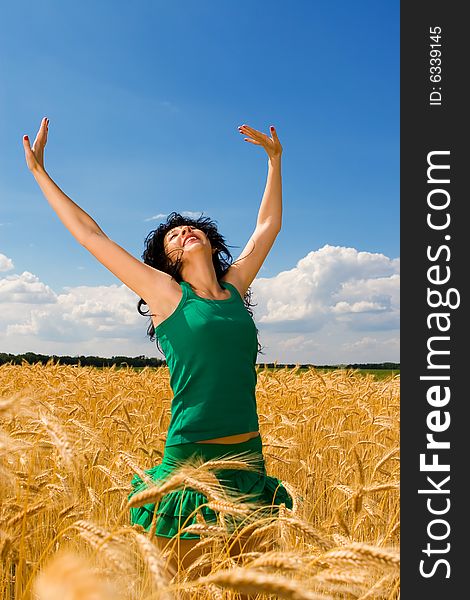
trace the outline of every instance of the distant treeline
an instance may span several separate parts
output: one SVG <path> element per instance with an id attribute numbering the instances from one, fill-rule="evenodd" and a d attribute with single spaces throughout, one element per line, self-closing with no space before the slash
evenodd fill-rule
<path id="1" fill-rule="evenodd" d="M 391 362 L 375 363 L 361 363 L 347 364 L 325 365 L 292 363 L 280 363 L 277 362 L 273 363 L 260 363 L 260 367 L 275 368 L 293 368 L 297 367 L 302 369 L 314 367 L 316 369 L 350 369 L 373 370 L 400 370 L 400 363 Z"/>
<path id="2" fill-rule="evenodd" d="M 148 366 L 151 367 L 158 367 L 166 364 L 165 360 L 155 358 L 151 358 L 141 355 L 136 357 L 114 356 L 109 358 L 94 356 L 65 356 L 37 354 L 30 352 L 17 355 L 4 353 L 0 353 L 0 365 L 10 362 L 13 364 L 21 365 L 23 361 L 32 364 L 38 363 L 47 364 L 50 360 L 55 364 L 106 367 L 117 366 L 142 367 Z"/>
<path id="3" fill-rule="evenodd" d="M 94 356 L 69 356 L 47 355 L 29 352 L 17 355 L 6 353 L 0 353 L 0 365 L 9 363 L 20 365 L 25 361 L 30 364 L 41 363 L 44 365 L 51 361 L 55 364 L 89 366 L 102 367 L 120 366 L 139 367 L 158 367 L 167 365 L 164 359 L 153 358 L 142 355 L 134 357 L 116 356 L 109 358 Z M 287 364 L 274 362 L 272 363 L 259 363 L 260 368 L 309 368 L 313 367 L 319 369 L 343 368 L 350 369 L 363 369 L 372 370 L 376 369 L 385 370 L 400 370 L 400 363 L 389 362 L 377 363 L 364 363 L 331 365 L 295 364 L 291 363 Z"/>

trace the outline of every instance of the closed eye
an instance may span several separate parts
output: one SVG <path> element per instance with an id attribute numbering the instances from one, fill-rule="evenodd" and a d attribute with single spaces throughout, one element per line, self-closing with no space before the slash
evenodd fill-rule
<path id="1" fill-rule="evenodd" d="M 176 237 L 177 233 L 173 233 L 171 234 L 170 234 L 168 239 L 171 240 L 175 237 Z M 193 230 L 191 227 L 190 231 L 192 232 Z"/>

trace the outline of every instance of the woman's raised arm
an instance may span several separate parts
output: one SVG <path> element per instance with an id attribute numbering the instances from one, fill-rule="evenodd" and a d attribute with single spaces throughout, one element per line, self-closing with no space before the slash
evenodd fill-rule
<path id="1" fill-rule="evenodd" d="M 281 164 L 282 147 L 274 127 L 270 127 L 271 137 L 246 125 L 238 127 L 240 133 L 248 136 L 245 141 L 263 147 L 268 156 L 268 174 L 264 194 L 259 208 L 255 230 L 238 258 L 230 267 L 226 274 L 224 279 L 236 285 L 238 289 L 245 293 L 258 273 L 274 243 L 277 236 L 281 229 L 282 221 L 282 187 Z"/>
<path id="2" fill-rule="evenodd" d="M 56 184 L 47 173 L 44 166 L 44 150 L 47 140 L 49 119 L 44 118 L 32 147 L 27 135 L 23 136 L 23 143 L 27 165 L 47 200 L 62 222 L 79 243 L 83 246 L 128 287 L 147 302 L 152 298 L 158 301 L 174 296 L 175 282 L 172 281 L 171 276 L 144 263 L 133 256 L 108 237 L 91 217 L 65 194 Z"/>

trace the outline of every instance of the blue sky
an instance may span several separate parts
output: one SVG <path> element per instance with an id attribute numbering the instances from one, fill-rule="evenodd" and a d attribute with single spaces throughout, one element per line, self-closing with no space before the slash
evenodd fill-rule
<path id="1" fill-rule="evenodd" d="M 3 7 L 0 40 L 0 257 L 0 299 L 6 308 L 0 326 L 0 350 L 7 352 L 39 351 L 63 354 L 159 354 L 145 338 L 146 320 L 137 314 L 133 296 L 124 291 L 120 282 L 78 244 L 52 211 L 25 165 L 21 135 L 34 137 L 43 115 L 51 119 L 44 165 L 56 184 L 95 219 L 107 235 L 140 259 L 145 236 L 171 211 L 203 213 L 216 220 L 236 259 L 252 232 L 266 181 L 267 163 L 263 149 L 244 142 L 236 127 L 244 122 L 265 132 L 274 123 L 283 146 L 283 229 L 252 287 L 259 296 L 258 324 L 269 351 L 264 360 L 327 362 L 398 360 L 399 156 L 399 2 L 255 1 L 104 1 L 73 4 L 56 1 L 11 3 Z M 84 300 L 95 298 L 94 326 L 84 319 L 79 330 L 90 327 L 96 335 L 70 341 L 64 302 L 76 308 L 82 288 Z M 311 286 L 291 301 L 280 292 L 270 304 L 263 295 L 279 290 L 283 272 L 290 275 L 291 287 L 308 278 Z M 112 330 L 112 322 L 121 319 L 122 297 L 131 301 L 126 329 Z M 101 338 L 96 325 L 100 315 L 111 321 Z M 328 293 L 320 300 L 314 292 L 320 282 Z M 287 324 L 277 314 L 291 310 L 293 316 Z M 116 287 L 121 299 L 110 305 Z M 360 269 L 374 263 L 372 271 Z"/>

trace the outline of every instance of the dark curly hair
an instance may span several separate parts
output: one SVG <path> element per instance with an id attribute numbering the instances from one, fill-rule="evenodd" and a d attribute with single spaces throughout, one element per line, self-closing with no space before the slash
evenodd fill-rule
<path id="1" fill-rule="evenodd" d="M 207 217 L 201 216 L 195 219 L 172 211 L 167 217 L 166 222 L 161 223 L 157 228 L 149 233 L 145 239 L 142 260 L 147 264 L 170 275 L 178 283 L 182 281 L 181 272 L 181 254 L 173 263 L 169 258 L 164 249 L 164 237 L 172 228 L 184 225 L 188 225 L 201 230 L 205 233 L 215 251 L 212 258 L 217 280 L 223 277 L 234 262 L 231 254 L 222 235 L 218 231 L 216 222 Z M 147 334 L 152 342 L 156 340 L 157 346 L 163 354 L 152 320 L 150 318 L 150 324 L 147 330 Z M 253 317 L 251 298 L 251 290 L 249 287 L 244 296 L 244 304 L 249 314 Z M 142 297 L 137 304 L 137 311 L 143 316 L 153 316 L 148 310 L 143 312 L 142 305 L 148 306 Z M 258 353 L 263 353 L 261 345 L 258 338 Z M 260 333 L 256 327 L 257 336 Z"/>

